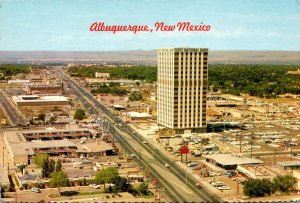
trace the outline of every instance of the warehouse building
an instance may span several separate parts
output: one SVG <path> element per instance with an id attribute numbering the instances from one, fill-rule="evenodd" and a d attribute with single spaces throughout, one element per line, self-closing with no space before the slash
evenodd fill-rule
<path id="1" fill-rule="evenodd" d="M 218 166 L 227 170 L 232 169 L 236 169 L 238 165 L 254 165 L 263 163 L 263 161 L 257 159 L 246 157 L 240 155 L 226 154 L 215 154 L 211 155 L 204 155 L 204 156 L 206 159 L 206 161 L 214 165 Z"/>
<path id="2" fill-rule="evenodd" d="M 102 147 L 102 143 L 97 143 L 97 147 L 96 145 L 91 143 L 90 146 L 85 147 L 86 151 L 82 151 L 81 144 L 69 140 L 67 139 L 72 139 L 86 137 L 94 137 L 98 135 L 95 131 L 87 129 L 62 129 L 56 130 L 50 129 L 52 130 L 45 130 L 23 131 L 8 131 L 4 132 L 4 142 L 8 150 L 8 154 L 10 158 L 15 164 L 20 163 L 29 163 L 32 158 L 35 154 L 42 153 L 46 153 L 52 155 L 81 153 L 86 155 L 89 154 L 97 154 L 101 156 L 107 155 L 106 151 L 112 151 L 113 148 L 106 145 Z M 94 148 L 100 148 L 94 151 L 93 150 Z"/>
<path id="3" fill-rule="evenodd" d="M 66 106 L 70 105 L 70 103 L 69 98 L 62 96 L 47 96 L 29 95 L 17 95 L 19 96 L 14 96 L 12 97 L 13 103 L 17 106 Z"/>

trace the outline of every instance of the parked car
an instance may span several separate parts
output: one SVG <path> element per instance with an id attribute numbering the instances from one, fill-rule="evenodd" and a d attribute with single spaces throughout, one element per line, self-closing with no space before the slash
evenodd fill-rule
<path id="1" fill-rule="evenodd" d="M 42 191 L 38 188 L 32 188 L 30 191 L 37 193 L 40 193 Z"/>
<path id="2" fill-rule="evenodd" d="M 94 184 L 89 184 L 88 186 L 92 188 L 99 189 L 100 187 L 100 185 Z"/>
<path id="3" fill-rule="evenodd" d="M 222 190 L 231 190 L 231 188 L 227 186 L 224 185 L 222 186 L 217 187 L 217 189 Z"/>

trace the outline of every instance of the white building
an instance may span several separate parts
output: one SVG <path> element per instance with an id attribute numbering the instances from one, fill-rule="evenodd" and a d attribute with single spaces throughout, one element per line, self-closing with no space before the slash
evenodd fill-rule
<path id="1" fill-rule="evenodd" d="M 208 54 L 208 49 L 196 48 L 174 48 L 172 49 L 159 49 L 158 52 L 157 95 L 157 118 L 158 124 L 174 130 L 178 133 L 183 133 L 188 131 L 197 132 L 204 132 L 206 128 L 206 104 L 207 96 L 208 74 L 208 66 L 207 62 Z"/>
<path id="2" fill-rule="evenodd" d="M 62 96 L 47 96 L 29 95 L 17 95 L 19 96 L 14 96 L 12 97 L 13 103 L 17 106 L 39 106 L 56 105 L 69 105 L 70 103 L 69 98 Z"/>

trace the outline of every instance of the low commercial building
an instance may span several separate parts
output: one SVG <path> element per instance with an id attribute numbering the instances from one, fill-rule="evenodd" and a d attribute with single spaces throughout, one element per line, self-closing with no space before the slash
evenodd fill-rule
<path id="1" fill-rule="evenodd" d="M 8 80 L 8 84 L 13 84 L 26 85 L 30 85 L 30 80 Z"/>
<path id="2" fill-rule="evenodd" d="M 33 116 L 37 116 L 41 113 L 46 114 L 50 113 L 54 110 L 59 110 L 64 112 L 67 113 L 71 110 L 71 104 L 69 98 L 62 96 L 49 96 L 29 95 L 20 95 L 18 96 L 13 96 L 12 98 L 13 102 L 18 108 L 21 112 L 22 114 L 33 117 Z"/>
<path id="3" fill-rule="evenodd" d="M 107 73 L 95 72 L 95 77 L 98 78 L 105 80 L 109 80 L 110 78 L 110 73 Z"/>
<path id="4" fill-rule="evenodd" d="M 97 140 L 88 140 L 84 142 L 86 143 L 81 143 L 77 144 L 77 148 L 76 153 L 82 155 L 86 157 L 89 156 L 89 157 L 94 156 L 108 156 L 113 154 L 113 150 L 114 148 L 109 144 L 99 140 L 99 139 Z"/>
<path id="5" fill-rule="evenodd" d="M 46 130 L 22 131 L 8 131 L 4 132 L 4 142 L 8 150 L 8 154 L 10 158 L 15 164 L 20 163 L 29 163 L 32 158 L 35 154 L 41 153 L 45 153 L 54 155 L 63 154 L 76 154 L 77 150 L 79 150 L 76 144 L 66 138 L 72 139 L 76 138 L 87 137 L 91 138 L 97 136 L 97 132 L 93 130 L 85 129 L 58 129 L 60 130 L 52 129 Z M 100 150 L 107 149 L 106 144 L 103 148 L 101 145 L 97 145 L 96 149 L 86 146 L 86 153 L 98 153 L 102 156 L 107 154 Z"/>
<path id="6" fill-rule="evenodd" d="M 280 175 L 286 175 L 287 173 L 287 172 L 273 165 L 254 165 L 256 166 L 250 165 L 239 165 L 237 168 L 237 170 L 245 175 L 249 178 L 256 179 L 272 179 L 277 176 Z"/>
<path id="7" fill-rule="evenodd" d="M 28 94 L 45 95 L 62 95 L 63 93 L 63 83 L 60 85 L 29 85 L 27 88 L 27 92 Z"/>
<path id="8" fill-rule="evenodd" d="M 231 115 L 233 116 L 231 117 L 240 118 L 250 118 L 255 117 L 255 114 L 253 112 L 240 110 L 232 109 L 228 109 L 225 111 Z"/>
<path id="9" fill-rule="evenodd" d="M 283 162 L 278 162 L 276 163 L 278 167 L 279 167 L 285 170 L 295 170 L 300 169 L 300 161 L 281 161 Z"/>
<path id="10" fill-rule="evenodd" d="M 293 175 L 296 179 L 296 188 L 295 189 L 299 191 L 300 191 L 300 170 L 293 170 Z"/>
<path id="11" fill-rule="evenodd" d="M 70 105 L 70 101 L 69 98 L 62 96 L 47 96 L 29 95 L 17 95 L 19 96 L 14 96 L 12 97 L 13 103 L 17 106 L 66 106 Z"/>
<path id="12" fill-rule="evenodd" d="M 130 120 L 134 121 L 139 120 L 146 120 L 150 118 L 150 115 L 148 113 L 132 112 L 128 112 L 127 115 L 128 116 Z"/>
<path id="13" fill-rule="evenodd" d="M 8 131 L 4 132 L 4 135 L 9 138 L 12 139 L 18 135 L 18 137 L 24 137 L 24 140 L 30 141 L 39 139 L 41 140 L 62 139 L 66 138 L 69 139 L 74 139 L 84 137 L 90 138 L 100 136 L 100 135 L 97 131 L 86 128 L 72 129 L 57 129 L 49 128 L 51 129 L 37 130 L 17 131 Z"/>
<path id="14" fill-rule="evenodd" d="M 251 165 L 260 164 L 264 162 L 262 161 L 257 159 L 241 156 L 243 155 L 224 154 L 215 154 L 211 155 L 204 155 L 204 156 L 206 159 L 206 161 L 212 164 L 228 170 L 229 169 L 236 169 L 238 165 Z"/>
<path id="15" fill-rule="evenodd" d="M 226 101 L 228 100 L 224 97 L 217 95 L 208 95 L 207 97 L 207 101 Z"/>

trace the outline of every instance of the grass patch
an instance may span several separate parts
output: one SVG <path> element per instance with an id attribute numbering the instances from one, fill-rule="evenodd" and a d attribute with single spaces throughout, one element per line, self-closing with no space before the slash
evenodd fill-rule
<path id="1" fill-rule="evenodd" d="M 98 191 L 96 192 L 81 192 L 75 196 L 78 196 L 91 195 L 103 194 L 107 194 L 109 193 L 101 192 L 102 191 Z"/>
<path id="2" fill-rule="evenodd" d="M 148 199 L 155 198 L 155 195 L 151 194 L 152 195 L 148 195 L 136 196 L 136 198 L 143 198 Z"/>

